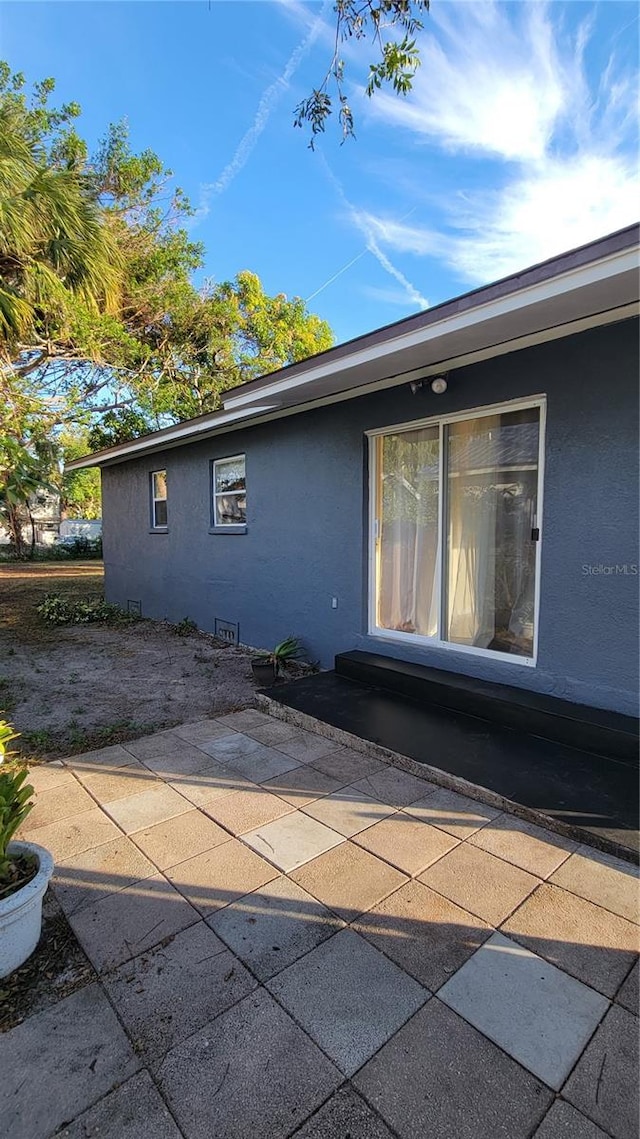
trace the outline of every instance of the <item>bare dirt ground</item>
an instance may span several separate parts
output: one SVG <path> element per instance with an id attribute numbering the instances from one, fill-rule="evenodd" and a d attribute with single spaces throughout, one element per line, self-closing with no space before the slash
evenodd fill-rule
<path id="1" fill-rule="evenodd" d="M 103 571 L 101 562 L 0 564 L 0 710 L 22 734 L 14 747 L 26 757 L 49 759 L 121 742 L 181 723 L 242 708 L 253 702 L 255 691 L 248 653 L 197 631 L 178 635 L 174 626 L 150 621 L 119 625 L 48 626 L 37 615 L 35 606 L 50 591 L 78 598 L 97 598 L 103 595 Z"/>

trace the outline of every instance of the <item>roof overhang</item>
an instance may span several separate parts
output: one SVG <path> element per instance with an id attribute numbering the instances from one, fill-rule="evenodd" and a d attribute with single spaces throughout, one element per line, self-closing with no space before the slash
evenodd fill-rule
<path id="1" fill-rule="evenodd" d="M 227 392 L 222 411 L 191 420 L 69 463 L 68 468 L 113 464 L 245 426 L 252 425 L 432 375 L 637 315 L 639 294 L 638 228 L 634 227 L 589 246 L 388 327 Z"/>

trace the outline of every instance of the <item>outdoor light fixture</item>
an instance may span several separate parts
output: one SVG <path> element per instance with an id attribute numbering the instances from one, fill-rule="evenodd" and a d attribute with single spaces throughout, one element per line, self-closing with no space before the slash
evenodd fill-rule
<path id="1" fill-rule="evenodd" d="M 420 380 L 415 380 L 410 382 L 410 389 L 412 394 L 416 395 L 423 389 L 424 385 L 424 381 Z"/>
<path id="2" fill-rule="evenodd" d="M 431 389 L 435 395 L 439 395 L 445 393 L 448 387 L 447 380 L 444 376 L 438 376 L 431 381 Z"/>

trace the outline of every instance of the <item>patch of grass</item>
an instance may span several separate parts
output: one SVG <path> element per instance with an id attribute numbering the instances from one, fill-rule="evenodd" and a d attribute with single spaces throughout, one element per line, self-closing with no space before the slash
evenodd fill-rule
<path id="1" fill-rule="evenodd" d="M 94 600 L 72 599 L 67 596 L 53 593 L 48 595 L 35 607 L 38 614 L 47 624 L 58 625 L 98 623 L 111 624 L 136 621 L 139 617 L 101 599 Z"/>
<path id="2" fill-rule="evenodd" d="M 172 630 L 176 635 L 183 636 L 187 636 L 194 632 L 197 632 L 198 628 L 196 622 L 186 616 L 181 621 L 172 626 Z"/>
<path id="3" fill-rule="evenodd" d="M 93 728 L 85 728 L 72 719 L 64 728 L 59 730 L 43 729 L 22 732 L 16 744 L 16 748 L 23 757 L 30 760 L 49 759 L 68 756 L 107 747 L 141 737 L 161 729 L 166 730 L 181 721 L 143 723 L 132 720 L 123 720 Z"/>

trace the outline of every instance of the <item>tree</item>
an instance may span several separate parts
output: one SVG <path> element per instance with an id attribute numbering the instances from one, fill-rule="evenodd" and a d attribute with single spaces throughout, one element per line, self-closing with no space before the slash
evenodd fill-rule
<path id="1" fill-rule="evenodd" d="M 428 11 L 430 0 L 335 0 L 334 9 L 336 15 L 334 49 L 326 72 L 320 84 L 296 107 L 294 122 L 295 127 L 309 127 L 311 131 L 310 145 L 313 150 L 315 136 L 324 132 L 328 121 L 334 112 L 334 102 L 329 90 L 334 89 L 338 107 L 338 120 L 343 138 L 354 137 L 354 116 L 345 89 L 345 64 L 340 55 L 340 46 L 344 41 L 369 39 L 378 53 L 377 59 L 370 64 L 366 93 L 370 97 L 386 84 L 398 95 L 408 94 L 420 62 L 420 56 L 415 37 L 423 26 L 420 16 Z M 396 31 L 400 31 L 400 38 L 386 38 Z"/>
<path id="2" fill-rule="evenodd" d="M 0 515 L 6 524 L 18 557 L 25 553 L 24 530 L 28 523 L 31 527 L 31 550 L 35 545 L 35 528 L 31 503 L 39 494 L 51 489 L 51 473 L 55 459 L 56 449 L 49 436 L 48 423 L 40 402 L 29 395 L 25 384 L 9 383 L 0 375 L 0 405 L 2 409 L 0 437 Z"/>

